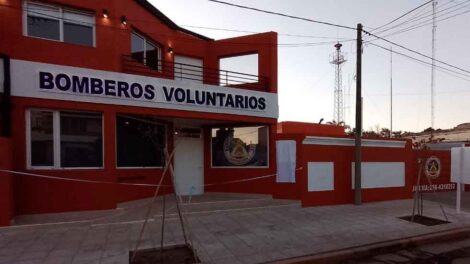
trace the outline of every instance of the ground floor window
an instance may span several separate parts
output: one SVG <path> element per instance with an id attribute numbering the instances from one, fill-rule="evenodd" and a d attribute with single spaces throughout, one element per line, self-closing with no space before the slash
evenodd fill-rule
<path id="1" fill-rule="evenodd" d="M 161 167 L 164 165 L 165 133 L 165 125 L 158 122 L 155 118 L 151 117 L 128 115 L 118 115 L 116 119 L 116 131 L 117 167 Z"/>
<path id="2" fill-rule="evenodd" d="M 268 146 L 269 142 L 268 137 L 269 128 L 265 126 L 259 127 L 236 127 L 214 128 L 212 129 L 211 150 L 212 167 L 268 167 Z"/>
<path id="3" fill-rule="evenodd" d="M 30 109 L 28 112 L 27 124 L 28 128 L 28 164 L 30 167 L 69 168 L 95 168 L 103 166 L 103 138 L 102 117 L 102 113 L 96 113 L 72 111 L 65 111 Z"/>

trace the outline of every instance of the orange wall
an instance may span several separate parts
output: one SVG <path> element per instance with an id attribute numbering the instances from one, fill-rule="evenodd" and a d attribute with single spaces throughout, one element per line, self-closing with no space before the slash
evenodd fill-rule
<path id="1" fill-rule="evenodd" d="M 302 152 L 302 165 L 304 168 L 300 182 L 302 197 L 302 206 L 354 203 L 354 193 L 352 187 L 352 180 L 351 163 L 354 162 L 354 147 L 348 146 L 303 145 Z M 362 162 L 405 162 L 405 187 L 382 188 L 366 189 L 362 189 L 362 201 L 365 202 L 412 198 L 411 187 L 414 169 L 411 143 L 408 141 L 405 148 L 365 147 L 362 148 Z M 308 192 L 308 162 L 334 162 L 334 191 L 328 191 Z"/>
<path id="2" fill-rule="evenodd" d="M 277 133 L 282 134 L 302 134 L 312 136 L 332 136 L 330 137 L 339 136 L 344 136 L 345 134 L 344 128 L 343 126 L 323 124 L 310 123 L 298 122 L 293 122 L 288 121 L 284 122 L 280 122 L 278 125 Z"/>
<path id="3" fill-rule="evenodd" d="M 451 167 L 451 152 L 446 150 L 413 150 L 413 154 L 416 168 L 415 177 L 413 181 L 413 185 L 417 185 L 417 179 L 419 166 L 417 164 L 417 160 L 421 158 L 424 162 L 427 158 L 433 156 L 437 157 L 441 163 L 441 172 L 439 177 L 431 182 L 433 185 L 442 186 L 443 184 L 447 185 L 451 183 L 450 181 Z M 438 189 L 435 191 L 440 192 L 451 191 L 456 189 L 456 185 L 452 183 L 452 189 Z M 424 172 L 423 171 L 422 179 L 420 185 L 427 185 L 429 184 L 426 179 Z"/>
<path id="4" fill-rule="evenodd" d="M 274 120 L 266 118 L 250 118 L 243 116 L 216 114 L 169 110 L 84 103 L 69 102 L 53 100 L 41 100 L 22 98 L 13 98 L 13 120 L 25 120 L 26 111 L 28 107 L 55 109 L 61 110 L 74 109 L 102 112 L 104 122 L 104 162 L 104 169 L 96 169 L 30 170 L 29 172 L 61 177 L 112 182 L 146 183 L 157 184 L 162 174 L 162 169 L 117 169 L 115 157 L 115 119 L 116 113 L 141 114 L 158 116 L 195 118 L 209 120 L 229 121 L 241 123 L 246 120 L 250 119 L 257 123 L 272 124 Z M 115 208 L 116 203 L 151 196 L 156 188 L 150 187 L 136 187 L 83 183 L 79 184 L 65 181 L 46 180 L 29 177 L 16 177 L 15 201 L 18 214 L 54 212 Z M 15 170 L 26 171 L 26 132 L 25 122 L 13 122 L 12 141 L 16 143 L 13 152 Z M 171 152 L 173 137 L 171 124 L 168 125 L 167 141 Z M 207 168 L 206 181 L 210 182 L 212 178 L 211 170 Z M 167 175 L 162 184 L 171 184 Z M 272 172 L 272 169 L 263 169 L 258 173 Z M 207 163 L 210 157 L 206 150 L 205 158 Z M 173 191 L 167 188 L 162 190 L 168 192 Z M 272 155 L 271 160 L 275 157 Z"/>
<path id="5" fill-rule="evenodd" d="M 13 199 L 13 195 L 12 174 L 4 172 L 0 172 L 0 226 L 9 225 L 10 221 L 13 217 L 14 213 Z M 10 139 L 6 138 L 0 137 L 0 169 L 7 170 L 12 170 L 12 143 Z"/>
<path id="6" fill-rule="evenodd" d="M 296 148 L 297 152 L 296 159 L 297 162 L 295 175 L 296 181 L 295 183 L 279 183 L 275 182 L 273 188 L 273 198 L 282 199 L 292 199 L 301 200 L 301 192 L 302 188 L 300 183 L 303 176 L 303 172 L 306 168 L 302 167 L 302 162 L 303 154 L 301 150 L 303 146 L 302 142 L 306 135 L 298 134 L 276 134 L 276 140 L 292 140 L 296 141 Z"/>

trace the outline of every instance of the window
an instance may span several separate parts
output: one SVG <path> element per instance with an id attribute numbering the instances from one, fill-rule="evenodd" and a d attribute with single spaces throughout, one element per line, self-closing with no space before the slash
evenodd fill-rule
<path id="1" fill-rule="evenodd" d="M 136 116 L 118 115 L 116 122 L 117 148 L 117 167 L 162 167 L 164 164 L 165 132 L 165 126 L 157 122 L 154 118 L 142 116 Z"/>
<path id="2" fill-rule="evenodd" d="M 153 43 L 149 40 L 133 31 L 131 37 L 131 57 L 140 62 L 157 71 L 161 71 L 161 50 L 160 46 Z"/>
<path id="3" fill-rule="evenodd" d="M 31 147 L 31 166 L 48 166 L 52 167 L 54 165 L 53 158 L 53 115 L 51 111 L 31 111 L 30 119 Z"/>
<path id="4" fill-rule="evenodd" d="M 220 70 L 219 75 L 220 79 L 219 80 L 220 85 L 224 86 L 231 85 L 235 85 L 255 83 L 259 82 L 258 73 L 258 60 L 259 62 L 258 54 L 252 54 L 248 55 L 235 56 L 222 58 L 219 59 Z"/>
<path id="5" fill-rule="evenodd" d="M 102 167 L 103 161 L 103 148 L 102 115 L 97 113 L 59 111 L 30 109 L 28 112 L 28 147 L 29 167 L 36 168 L 48 167 L 51 168 L 93 168 Z"/>
<path id="6" fill-rule="evenodd" d="M 185 56 L 175 55 L 174 58 L 174 79 L 189 82 L 203 83 L 203 61 L 200 59 Z"/>
<path id="7" fill-rule="evenodd" d="M 212 129 L 212 138 L 211 142 L 212 154 L 212 167 L 268 167 L 268 127 L 231 127 L 229 128 L 216 128 Z"/>
<path id="8" fill-rule="evenodd" d="M 94 22 L 95 20 L 93 15 L 69 9 L 48 5 L 41 4 L 30 2 L 25 2 L 25 35 L 35 37 L 59 41 L 69 43 L 88 46 L 94 46 L 95 40 L 95 27 Z"/>
<path id="9" fill-rule="evenodd" d="M 60 133 L 61 167 L 100 167 L 102 164 L 102 125 L 101 114 L 92 113 L 60 112 Z"/>

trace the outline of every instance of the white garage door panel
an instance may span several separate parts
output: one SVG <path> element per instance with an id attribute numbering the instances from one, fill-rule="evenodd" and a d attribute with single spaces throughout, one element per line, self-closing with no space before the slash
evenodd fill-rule
<path id="1" fill-rule="evenodd" d="M 405 166 L 404 162 L 362 162 L 362 178 L 361 183 L 363 189 L 372 188 L 399 187 L 405 187 Z M 352 188 L 354 188 L 354 176 L 355 164 L 353 161 L 352 166 Z"/>
<path id="2" fill-rule="evenodd" d="M 330 191 L 334 190 L 334 162 L 308 162 L 308 192 L 319 191 Z"/>

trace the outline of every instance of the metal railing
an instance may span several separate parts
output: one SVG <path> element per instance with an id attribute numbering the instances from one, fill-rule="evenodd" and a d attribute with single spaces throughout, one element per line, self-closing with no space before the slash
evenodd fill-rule
<path id="1" fill-rule="evenodd" d="M 177 80 L 185 80 L 214 85 L 238 88 L 252 89 L 263 91 L 268 91 L 268 83 L 267 78 L 256 75 L 216 69 L 203 67 L 187 64 L 160 60 L 154 65 L 147 65 L 137 60 L 130 55 L 123 55 L 122 62 L 123 70 L 128 73 Z"/>

